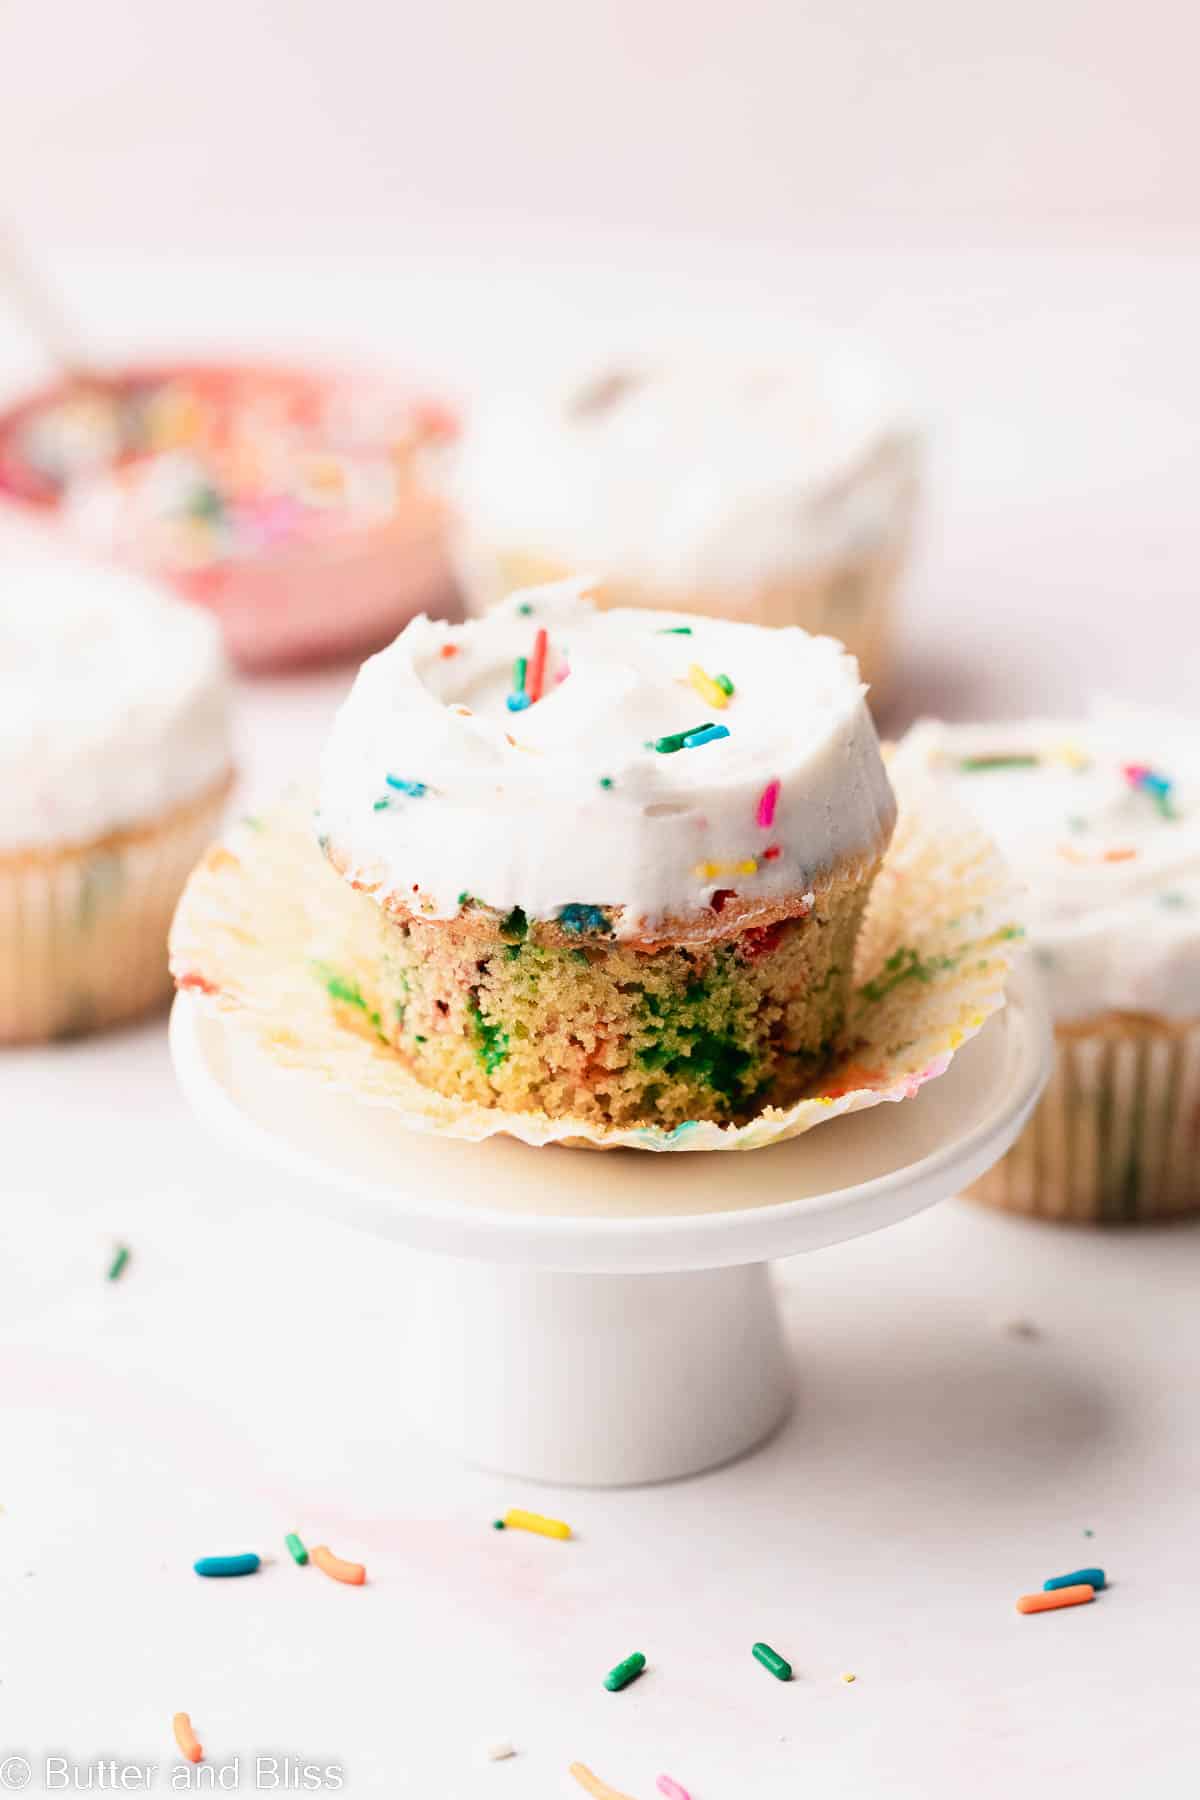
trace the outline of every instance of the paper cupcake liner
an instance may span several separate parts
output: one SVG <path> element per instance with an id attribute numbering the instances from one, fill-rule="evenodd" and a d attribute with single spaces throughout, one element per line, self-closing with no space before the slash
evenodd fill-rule
<path id="1" fill-rule="evenodd" d="M 232 778 L 227 776 L 215 788 L 145 828 L 116 833 L 92 843 L 55 850 L 0 853 L 0 1043 L 32 1042 L 78 1035 L 113 1025 L 161 1005 L 171 991 L 166 945 L 172 914 L 191 869 L 216 832 Z"/>
<path id="2" fill-rule="evenodd" d="M 1008 1154 L 971 1188 L 970 1196 L 999 1208 L 1041 1218 L 1081 1223 L 1122 1224 L 1175 1217 L 1200 1210 L 1200 1020 L 1174 1021 L 1140 1015 L 1115 1014 L 1056 1028 L 1056 1060 L 1050 1082 L 1026 1130 Z"/>
<path id="3" fill-rule="evenodd" d="M 533 1145 L 553 1143 L 662 1151 L 751 1150 L 791 1138 L 839 1115 L 910 1098 L 947 1068 L 955 1052 L 1001 1004 L 1019 937 L 1011 878 L 990 841 L 932 786 L 917 761 L 900 749 L 890 766 L 901 807 L 897 831 L 871 895 L 858 944 L 854 993 L 840 1050 L 811 1095 L 785 1108 L 767 1108 L 743 1126 L 691 1121 L 673 1128 L 598 1128 L 589 1122 L 510 1112 L 448 1098 L 416 1082 L 373 1026 L 379 1012 L 372 988 L 387 928 L 379 907 L 335 876 L 316 848 L 307 809 L 296 800 L 234 832 L 228 843 L 210 851 L 189 882 L 171 934 L 171 965 L 177 983 L 251 1035 L 273 1063 L 321 1077 L 332 1089 L 399 1113 L 411 1128 L 476 1141 L 503 1133 Z M 360 1031 L 339 1022 L 349 1010 L 362 1022 Z M 332 980 L 340 1003 L 336 1015 L 328 996 Z"/>

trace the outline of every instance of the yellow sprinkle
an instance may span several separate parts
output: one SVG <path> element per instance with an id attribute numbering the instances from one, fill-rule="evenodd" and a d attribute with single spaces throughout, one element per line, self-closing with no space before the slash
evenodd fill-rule
<path id="1" fill-rule="evenodd" d="M 556 1539 L 565 1540 L 571 1537 L 571 1528 L 564 1522 L 519 1509 L 510 1509 L 503 1515 L 503 1523 L 507 1528 L 522 1529 Z"/>
<path id="2" fill-rule="evenodd" d="M 846 1683 L 853 1683 L 856 1679 L 856 1675 L 852 1673 L 844 1673 L 841 1679 Z"/>
<path id="3" fill-rule="evenodd" d="M 697 664 L 691 664 L 688 670 L 688 680 L 695 691 L 711 706 L 720 709 L 727 707 L 729 698 L 725 691 Z"/>
<path id="4" fill-rule="evenodd" d="M 722 862 L 705 862 L 695 865 L 693 872 L 696 878 L 706 881 L 725 875 L 752 875 L 758 873 L 758 862 L 752 858 L 738 861 Z"/>

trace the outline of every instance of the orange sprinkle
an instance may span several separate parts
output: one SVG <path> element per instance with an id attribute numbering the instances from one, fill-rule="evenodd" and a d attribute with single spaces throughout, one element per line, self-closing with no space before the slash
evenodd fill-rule
<path id="1" fill-rule="evenodd" d="M 344 1560 L 336 1556 L 327 1546 L 321 1545 L 310 1550 L 310 1561 L 332 1579 L 350 1585 L 363 1585 L 366 1580 L 365 1565 Z"/>
<path id="2" fill-rule="evenodd" d="M 539 628 L 536 633 L 532 655 L 529 662 L 526 690 L 531 705 L 536 703 L 541 699 L 543 691 L 548 647 L 548 635 L 545 628 Z"/>
<path id="3" fill-rule="evenodd" d="M 587 1766 L 574 1761 L 569 1767 L 568 1771 L 583 1788 L 597 1800 L 629 1800 L 629 1797 L 619 1793 L 597 1777 Z"/>
<path id="4" fill-rule="evenodd" d="M 443 659 L 448 659 L 453 657 L 459 653 L 459 646 L 453 643 L 446 643 L 441 646 L 440 654 Z"/>
<path id="5" fill-rule="evenodd" d="M 1111 863 L 1128 861 L 1136 858 L 1138 852 L 1132 848 L 1119 848 L 1105 852 L 1103 860 Z"/>
<path id="6" fill-rule="evenodd" d="M 1087 1603 L 1095 1598 L 1095 1588 L 1089 1584 L 1079 1584 L 1070 1587 L 1027 1594 L 1018 1599 L 1016 1606 L 1019 1613 L 1029 1614 Z"/>
<path id="7" fill-rule="evenodd" d="M 177 1712 L 173 1718 L 173 1732 L 178 1748 L 186 1760 L 194 1764 L 199 1763 L 203 1755 L 202 1747 L 193 1730 L 189 1715 L 185 1712 Z"/>

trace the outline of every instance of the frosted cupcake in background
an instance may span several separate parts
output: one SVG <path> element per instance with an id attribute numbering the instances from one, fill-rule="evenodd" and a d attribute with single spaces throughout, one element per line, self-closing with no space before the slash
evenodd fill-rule
<path id="1" fill-rule="evenodd" d="M 609 1127 L 738 1121 L 801 1096 L 831 1057 L 852 988 L 856 939 L 870 890 L 895 825 L 896 807 L 854 662 L 834 641 L 736 623 L 626 610 L 596 611 L 571 584 L 517 594 L 480 620 L 458 627 L 419 619 L 363 668 L 337 720 L 323 759 L 318 826 L 324 854 L 346 879 L 369 895 L 386 919 L 377 959 L 357 984 L 333 974 L 326 986 L 347 1020 L 384 1038 L 420 1082 L 455 1100 Z"/>
<path id="2" fill-rule="evenodd" d="M 226 669 L 218 628 L 209 617 L 136 576 L 7 544 L 0 555 L 0 1042 L 34 1041 L 96 1029 L 133 1017 L 165 999 L 169 991 L 166 940 L 171 916 L 187 875 L 215 831 L 232 778 Z"/>
<path id="3" fill-rule="evenodd" d="M 1086 723 L 1034 722 L 984 726 L 920 725 L 913 735 L 934 770 L 980 818 L 1029 885 L 1027 912 L 1033 948 L 1052 1005 L 1057 1041 L 1056 1071 L 1033 1120 L 1013 1150 L 973 1189 L 977 1197 L 999 1206 L 1048 1218 L 1120 1223 L 1200 1210 L 1200 727 L 1164 716 L 1104 703 Z"/>
<path id="4" fill-rule="evenodd" d="M 847 345 L 814 345 L 786 360 L 635 360 L 592 372 L 553 391 L 513 393 L 480 408 L 454 459 L 449 486 L 458 514 L 456 556 L 469 607 L 479 612 L 516 587 L 576 574 L 596 577 L 599 604 L 676 610 L 836 636 L 857 657 L 865 681 L 877 687 L 885 678 L 894 590 L 906 557 L 918 491 L 920 458 L 917 431 L 878 373 Z"/>

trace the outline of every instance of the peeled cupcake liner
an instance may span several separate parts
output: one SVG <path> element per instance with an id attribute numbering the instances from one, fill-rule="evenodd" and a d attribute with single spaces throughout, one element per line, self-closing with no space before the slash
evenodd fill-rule
<path id="1" fill-rule="evenodd" d="M 0 853 L 0 1044 L 27 1043 L 82 1035 L 122 1023 L 165 1003 L 171 991 L 166 942 L 173 911 L 197 858 L 216 833 L 232 781 L 230 773 L 199 795 L 143 826 L 119 831 L 85 844 Z"/>
<path id="2" fill-rule="evenodd" d="M 1200 1019 L 1178 1020 L 1152 1015 L 1114 1012 L 1056 1026 L 1056 1061 L 1048 1086 L 1026 1129 L 1011 1150 L 969 1190 L 970 1197 L 1002 1210 L 1063 1223 L 1114 1225 L 1170 1220 L 1200 1211 Z"/>
<path id="3" fill-rule="evenodd" d="M 857 948 L 854 992 L 839 1050 L 811 1095 L 785 1108 L 768 1107 L 742 1126 L 690 1120 L 670 1130 L 651 1126 L 598 1128 L 591 1121 L 506 1111 L 450 1098 L 418 1083 L 381 1036 L 374 984 L 389 929 L 379 907 L 334 874 L 318 850 L 305 801 L 293 795 L 268 815 L 243 823 L 207 854 L 189 881 L 171 932 L 171 967 L 178 987 L 250 1039 L 275 1066 L 317 1077 L 328 1089 L 398 1114 L 408 1128 L 473 1142 L 504 1134 L 529 1144 L 692 1152 L 759 1149 L 800 1135 L 834 1117 L 914 1097 L 999 1008 L 1021 937 L 1013 880 L 991 841 L 940 792 L 902 745 L 889 767 L 900 805 L 898 827 L 870 897 Z M 348 1013 L 362 1021 L 357 1031 L 341 1022 Z"/>

